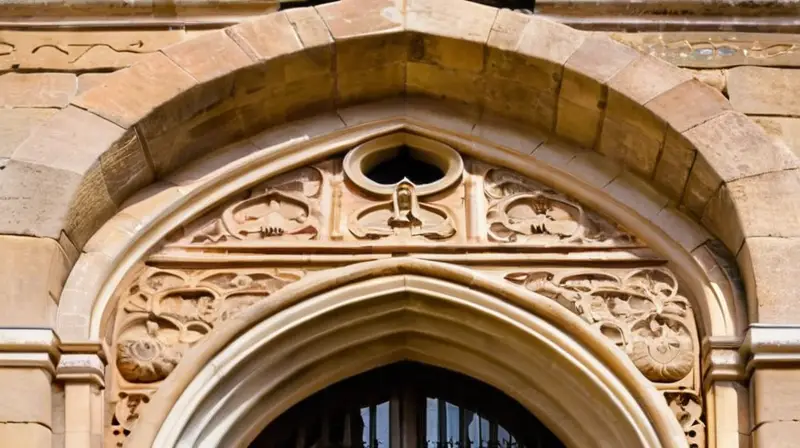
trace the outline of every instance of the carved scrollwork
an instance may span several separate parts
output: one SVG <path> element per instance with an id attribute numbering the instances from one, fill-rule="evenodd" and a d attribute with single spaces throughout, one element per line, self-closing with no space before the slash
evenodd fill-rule
<path id="1" fill-rule="evenodd" d="M 702 418 L 703 416 L 703 407 L 701 398 L 695 393 L 691 391 L 683 390 L 674 391 L 665 391 L 664 395 L 670 408 L 683 429 L 690 448 L 705 448 L 706 444 L 706 428 Z"/>
<path id="2" fill-rule="evenodd" d="M 276 238 L 294 240 L 312 240 L 318 237 L 320 230 L 319 196 L 322 188 L 323 178 L 322 172 L 314 167 L 306 167 L 301 169 L 279 176 L 249 191 L 247 198 L 236 202 L 226 207 L 219 218 L 214 218 L 179 242 L 183 244 L 206 244 L 239 240 L 260 240 Z"/>
<path id="3" fill-rule="evenodd" d="M 120 376 L 130 383 L 153 383 L 165 379 L 177 366 L 186 350 L 210 332 L 216 325 L 229 319 L 247 307 L 263 299 L 287 284 L 300 278 L 301 272 L 262 269 L 256 272 L 207 272 L 191 273 L 148 268 L 131 288 L 122 303 L 123 321 L 120 326 L 122 330 L 116 340 L 116 364 Z"/>
<path id="4" fill-rule="evenodd" d="M 635 238 L 595 213 L 585 209 L 577 202 L 544 186 L 504 169 L 492 168 L 486 174 L 484 180 L 484 191 L 489 203 L 489 209 L 487 214 L 488 236 L 491 241 L 507 243 L 545 244 L 582 244 L 631 245 L 635 243 Z"/>
<path id="5" fill-rule="evenodd" d="M 117 397 L 117 400 L 113 407 L 114 411 L 110 428 L 111 438 L 117 447 L 122 447 L 126 438 L 130 433 L 150 399 L 152 391 L 146 390 L 132 392 L 120 392 Z"/>
<path id="6" fill-rule="evenodd" d="M 416 193 L 414 184 L 407 181 L 401 181 L 396 187 L 392 196 L 392 200 L 364 207 L 352 214 L 349 220 L 349 228 L 352 234 L 358 238 L 365 239 L 378 239 L 391 236 L 406 237 L 415 237 L 419 236 L 432 240 L 440 240 L 452 237 L 456 232 L 455 224 L 449 212 L 443 208 L 430 204 L 420 203 Z"/>
<path id="7" fill-rule="evenodd" d="M 659 268 L 637 269 L 622 277 L 603 272 L 590 271 L 558 276 L 546 271 L 509 273 L 505 278 L 530 290 L 555 300 L 572 311 L 611 340 L 626 352 L 638 369 L 649 379 L 656 382 L 675 382 L 685 377 L 692 371 L 695 357 L 695 343 L 690 329 L 694 325 L 688 300 L 678 294 L 678 284 L 676 279 L 668 270 Z"/>

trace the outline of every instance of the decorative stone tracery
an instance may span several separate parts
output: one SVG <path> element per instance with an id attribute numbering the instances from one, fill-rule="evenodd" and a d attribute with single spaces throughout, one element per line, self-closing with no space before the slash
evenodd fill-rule
<path id="1" fill-rule="evenodd" d="M 121 447 L 153 394 L 180 363 L 187 350 L 242 311 L 310 273 L 341 265 L 398 253 L 468 265 L 479 275 L 487 275 L 550 298 L 574 313 L 601 335 L 610 339 L 657 388 L 661 390 L 693 447 L 706 446 L 699 375 L 699 346 L 697 328 L 691 302 L 666 264 L 631 233 L 567 195 L 512 171 L 463 156 L 451 148 L 435 152 L 444 144 L 400 133 L 365 143 L 352 152 L 275 176 L 226 201 L 176 231 L 129 281 L 121 286 L 112 336 L 111 404 L 114 410 L 109 429 Z M 418 185 L 406 178 L 387 186 L 370 180 L 363 172 L 391 156 L 380 153 L 404 144 L 417 151 L 442 170 L 441 179 Z M 359 260 L 347 255 L 362 251 L 366 242 L 371 249 Z M 274 254 L 285 256 L 262 261 L 257 257 Z M 232 260 L 250 260 L 244 266 Z"/>

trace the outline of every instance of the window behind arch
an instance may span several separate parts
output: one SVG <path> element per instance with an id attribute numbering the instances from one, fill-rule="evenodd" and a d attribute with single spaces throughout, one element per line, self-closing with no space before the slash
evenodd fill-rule
<path id="1" fill-rule="evenodd" d="M 546 448 L 563 446 L 553 434 L 522 406 L 496 389 L 468 377 L 445 370 L 413 363 L 398 363 L 353 377 L 331 386 L 298 404 L 270 424 L 252 443 L 250 447 L 268 448 Z"/>

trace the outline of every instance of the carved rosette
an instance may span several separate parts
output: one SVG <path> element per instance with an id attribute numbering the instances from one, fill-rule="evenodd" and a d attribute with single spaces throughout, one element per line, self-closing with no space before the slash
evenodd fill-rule
<path id="1" fill-rule="evenodd" d="M 635 270 L 622 277 L 599 271 L 587 271 L 558 276 L 546 271 L 516 272 L 506 275 L 506 279 L 555 300 L 572 311 L 624 350 L 639 370 L 651 381 L 668 383 L 678 381 L 685 377 L 693 370 L 696 353 L 693 331 L 694 321 L 688 300 L 678 294 L 678 284 L 671 272 L 662 268 L 648 268 Z"/>
<path id="2" fill-rule="evenodd" d="M 178 365 L 187 350 L 204 338 L 217 326 L 290 283 L 303 277 L 303 271 L 280 269 L 225 269 L 193 271 L 162 269 L 147 267 L 136 277 L 119 302 L 113 341 L 113 363 L 117 376 L 112 379 L 117 395 L 111 426 L 112 435 L 120 447 L 150 396 Z"/>
<path id="3" fill-rule="evenodd" d="M 543 245 L 578 245 L 583 244 L 629 246 L 636 244 L 634 237 L 595 213 L 586 209 L 579 203 L 538 183 L 520 176 L 506 169 L 491 168 L 484 174 L 484 192 L 489 204 L 487 216 L 488 239 L 495 242 Z"/>

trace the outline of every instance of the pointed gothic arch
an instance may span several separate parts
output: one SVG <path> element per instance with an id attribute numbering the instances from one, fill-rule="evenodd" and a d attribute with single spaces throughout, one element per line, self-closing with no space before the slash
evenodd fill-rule
<path id="1" fill-rule="evenodd" d="M 732 381 L 745 379 L 744 363 L 789 358 L 770 355 L 771 345 L 755 337 L 752 347 L 739 347 L 750 322 L 780 322 L 777 291 L 756 280 L 765 256 L 762 236 L 795 236 L 800 214 L 791 198 L 800 181 L 797 158 L 774 144 L 749 119 L 731 111 L 726 100 L 676 68 L 615 43 L 536 18 L 476 5 L 464 6 L 462 18 L 448 14 L 448 1 L 347 0 L 322 7 L 287 11 L 205 35 L 164 50 L 81 95 L 15 150 L 5 167 L 7 175 L 20 179 L 3 205 L 5 232 L 62 238 L 62 231 L 82 252 L 64 288 L 58 310 L 62 379 L 89 373 L 101 383 L 104 326 L 114 290 L 128 273 L 171 229 L 235 191 L 300 162 L 302 147 L 334 142 L 327 150 L 335 152 L 359 140 L 359 132 L 393 132 L 405 127 L 446 139 L 463 151 L 486 146 L 502 147 L 493 163 L 507 163 L 535 180 L 548 180 L 628 227 L 635 227 L 654 250 L 670 261 L 697 303 L 704 341 L 706 387 L 712 430 L 708 436 L 738 440 L 736 417 L 729 414 L 741 404 Z M 329 110 L 309 127 L 288 125 L 260 154 L 263 171 L 241 168 L 252 161 L 243 157 L 203 189 L 195 182 L 166 187 L 150 201 L 132 195 L 157 179 L 170 179 L 188 161 L 274 125 Z M 411 102 L 385 108 L 373 100 L 413 97 L 457 101 L 459 112 L 425 115 Z M 738 260 L 747 288 L 747 308 L 733 262 L 710 236 L 717 237 Z M 606 158 L 615 160 L 633 174 L 607 176 Z M 569 139 L 589 150 L 554 143 L 552 134 Z M 573 178 L 583 176 L 590 187 L 572 193 Z M 44 184 L 34 199 L 16 191 Z M 602 174 L 594 180 L 581 169 L 583 164 Z M 663 204 L 678 203 L 691 220 Z M 767 190 L 777 199 L 766 204 L 758 200 Z M 519 125 L 510 127 L 500 116 L 516 119 Z M 225 182 L 238 175 L 246 176 L 239 182 Z M 687 101 L 701 106 L 686 110 Z M 542 128 L 545 137 L 529 128 Z"/>

